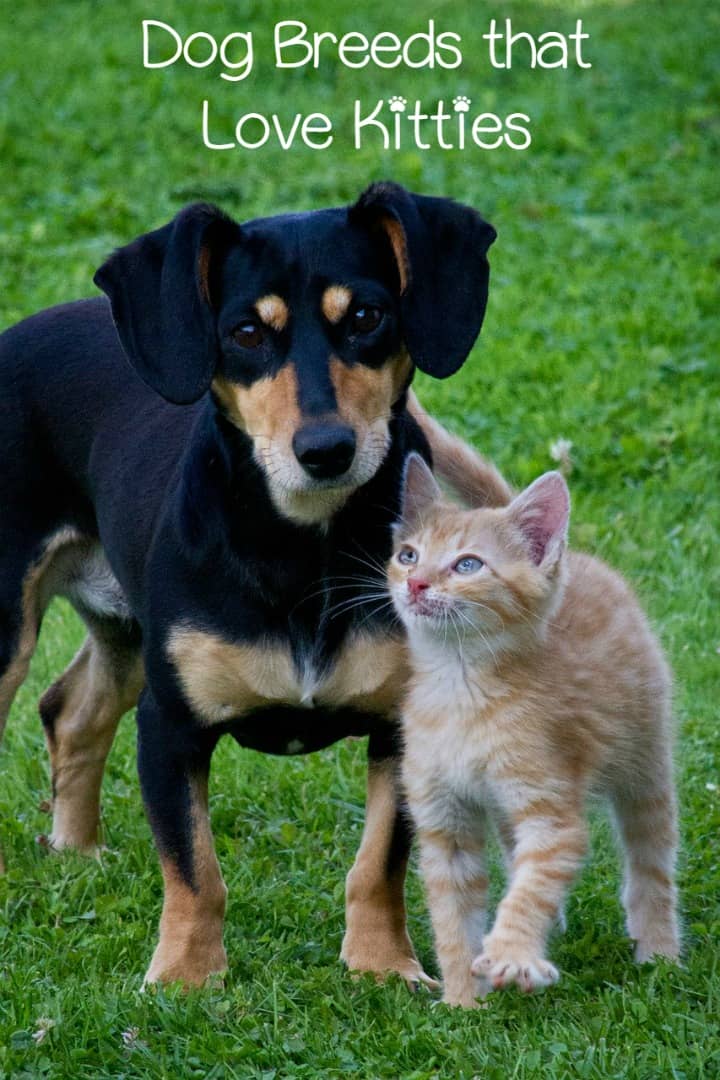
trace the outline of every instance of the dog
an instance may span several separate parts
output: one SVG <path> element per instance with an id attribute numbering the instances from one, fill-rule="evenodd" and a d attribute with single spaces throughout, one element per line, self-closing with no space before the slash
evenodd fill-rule
<path id="1" fill-rule="evenodd" d="M 160 858 L 165 890 L 158 941 L 145 980 L 199 985 L 228 964 L 222 938 L 226 890 L 215 853 L 207 810 L 210 758 L 221 735 L 229 734 L 245 747 L 279 755 L 309 753 L 350 735 L 369 737 L 367 805 L 364 835 L 346 887 L 346 930 L 340 955 L 353 971 L 398 972 L 410 983 L 428 982 L 406 933 L 403 885 L 411 838 L 398 783 L 397 713 L 407 671 L 402 633 L 385 606 L 367 601 L 365 577 L 389 558 L 405 459 L 414 450 L 431 462 L 431 446 L 406 405 L 414 370 L 444 379 L 464 363 L 484 322 L 489 272 L 486 252 L 497 234 L 474 210 L 449 200 L 412 194 L 394 183 L 376 183 L 351 206 L 235 222 L 212 205 L 191 204 L 166 225 L 115 251 L 94 276 L 104 295 L 63 305 L 28 318 L 0 337 L 0 421 L 4 459 L 0 477 L 0 717 L 3 723 L 29 665 L 45 609 L 53 595 L 66 596 L 87 625 L 87 640 L 63 675 L 44 693 L 39 706 L 52 766 L 53 806 L 52 848 L 96 849 L 102 769 L 121 715 L 137 704 L 138 760 L 142 794 Z"/>

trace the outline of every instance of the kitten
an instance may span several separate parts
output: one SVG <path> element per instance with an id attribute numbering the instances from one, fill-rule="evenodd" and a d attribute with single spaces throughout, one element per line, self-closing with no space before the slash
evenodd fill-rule
<path id="1" fill-rule="evenodd" d="M 635 597 L 621 577 L 597 559 L 565 550 L 570 498 L 562 475 L 547 472 L 503 508 L 467 510 L 444 501 L 431 472 L 417 454 L 408 461 L 403 510 L 388 574 L 391 597 L 408 635 L 412 671 L 403 716 L 405 747 L 403 778 L 420 841 L 421 861 L 447 1003 L 472 1006 L 481 992 L 514 984 L 527 991 L 554 983 L 559 973 L 546 957 L 546 938 L 554 921 L 562 918 L 564 895 L 583 860 L 587 842 L 585 803 L 590 791 L 605 794 L 612 804 L 625 854 L 624 908 L 638 963 L 657 955 L 678 958 L 679 942 L 674 874 L 677 839 L 676 808 L 672 771 L 671 688 L 667 664 Z M 489 934 L 485 934 L 486 876 L 484 855 L 487 812 L 495 819 L 509 869 L 509 885 Z M 487 465 L 477 458 L 478 491 L 487 491 Z"/>

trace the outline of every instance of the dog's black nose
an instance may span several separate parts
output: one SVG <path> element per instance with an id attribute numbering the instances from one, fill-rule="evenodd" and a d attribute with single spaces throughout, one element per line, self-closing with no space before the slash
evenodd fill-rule
<path id="1" fill-rule="evenodd" d="M 355 433 L 351 427 L 341 424 L 320 423 L 305 426 L 298 430 L 293 437 L 293 449 L 297 459 L 307 473 L 314 478 L 325 479 L 338 477 L 347 471 L 353 460 L 356 447 Z"/>

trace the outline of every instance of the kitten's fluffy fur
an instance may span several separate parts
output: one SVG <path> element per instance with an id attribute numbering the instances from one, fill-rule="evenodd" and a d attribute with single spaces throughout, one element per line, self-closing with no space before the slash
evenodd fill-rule
<path id="1" fill-rule="evenodd" d="M 514 983 L 527 991 L 553 983 L 559 974 L 546 957 L 546 939 L 554 921 L 562 917 L 563 897 L 582 861 L 587 841 L 585 802 L 591 790 L 608 796 L 612 805 L 625 855 L 624 907 L 638 962 L 659 954 L 676 959 L 679 949 L 675 885 L 676 807 L 673 783 L 669 672 L 658 645 L 632 591 L 619 575 L 593 557 L 565 551 L 570 498 L 560 473 L 547 473 L 503 508 L 466 510 L 444 501 L 430 471 L 416 455 L 408 463 L 403 517 L 387 575 L 395 607 L 408 632 L 413 672 L 404 711 L 404 780 L 421 847 L 421 860 L 447 1003 L 472 1006 L 478 994 Z M 510 883 L 489 934 L 484 933 L 487 883 L 484 855 L 487 812 L 495 819 L 505 851 Z M 493 486 L 498 501 L 506 501 L 493 473 L 478 459 L 475 464 L 478 495 Z M 478 556 L 483 565 L 466 562 L 456 569 L 461 556 Z"/>

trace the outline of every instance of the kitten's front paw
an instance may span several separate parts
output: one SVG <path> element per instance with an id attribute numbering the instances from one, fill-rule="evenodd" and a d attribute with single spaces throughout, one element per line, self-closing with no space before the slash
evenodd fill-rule
<path id="1" fill-rule="evenodd" d="M 487 984 L 471 975 L 469 968 L 463 966 L 463 970 L 446 971 L 443 982 L 443 990 L 442 1003 L 447 1006 L 473 1009 L 487 1007 L 487 1003 L 478 999 L 484 996 L 487 992 Z"/>
<path id="2" fill-rule="evenodd" d="M 466 993 L 458 994 L 448 993 L 444 993 L 442 999 L 442 1004 L 451 1007 L 456 1007 L 466 1009 L 483 1009 L 488 1007 L 487 1001 L 480 1000 L 480 988 L 476 987 Z"/>
<path id="3" fill-rule="evenodd" d="M 500 989 L 514 984 L 527 993 L 552 985 L 559 980 L 559 972 L 552 964 L 540 955 L 534 953 L 525 945 L 515 945 L 505 942 L 494 942 L 489 935 L 483 943 L 483 952 L 476 957 L 471 966 L 472 974 L 484 979 L 495 989 Z"/>

